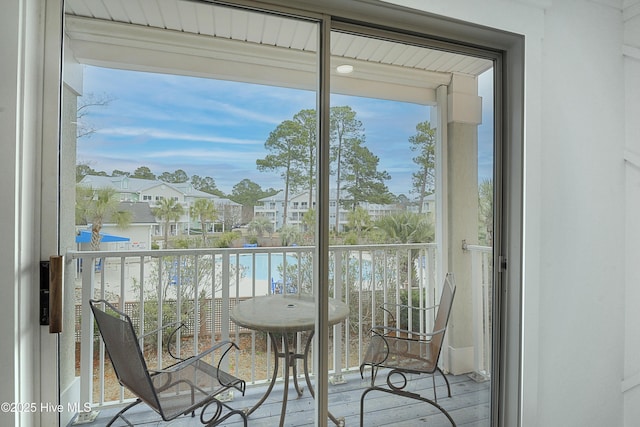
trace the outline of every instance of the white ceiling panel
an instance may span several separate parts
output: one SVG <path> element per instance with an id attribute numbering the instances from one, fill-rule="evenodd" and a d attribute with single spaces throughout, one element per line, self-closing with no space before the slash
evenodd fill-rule
<path id="1" fill-rule="evenodd" d="M 162 5 L 160 9 L 165 27 L 167 29 L 181 31 L 182 29 L 182 14 L 180 10 L 185 4 L 183 1 L 178 3 L 173 0 L 158 0 L 158 3 Z"/>
<path id="2" fill-rule="evenodd" d="M 290 48 L 298 50 L 307 50 L 310 45 L 309 43 L 312 32 L 315 34 L 314 29 L 317 25 L 307 22 L 299 21 L 295 23 L 295 30 L 291 41 Z M 316 44 L 314 39 L 314 43 L 310 46 L 314 46 L 313 51 L 315 51 Z"/>
<path id="3" fill-rule="evenodd" d="M 167 28 L 165 23 L 157 0 L 136 0 L 131 2 L 132 4 L 138 1 L 144 17 L 138 18 L 141 22 L 133 22 L 140 24 L 158 28 Z M 109 1 L 115 1 L 113 0 L 101 0 L 106 2 Z"/>
<path id="4" fill-rule="evenodd" d="M 180 21 L 178 29 L 185 32 L 200 34 L 202 30 L 201 26 L 199 24 L 199 16 L 202 11 L 196 9 L 197 4 L 192 2 L 177 2 L 178 8 L 178 17 Z M 166 16 L 169 14 L 166 8 L 163 14 L 161 11 L 161 15 Z"/>
<path id="5" fill-rule="evenodd" d="M 185 45 L 182 50 L 194 59 L 198 57 L 191 52 L 207 52 L 201 61 L 229 58 L 230 50 L 216 52 L 217 40 L 225 40 L 238 44 L 231 50 L 248 59 L 262 56 L 254 53 L 259 49 L 269 54 L 256 63 L 243 61 L 245 69 L 240 72 L 247 74 L 246 63 L 254 64 L 257 69 L 271 63 L 275 73 L 280 73 L 288 67 L 301 69 L 310 66 L 308 60 L 299 61 L 292 56 L 295 52 L 311 54 L 317 50 L 317 25 L 312 22 L 292 18 L 193 1 L 173 0 L 65 0 L 66 14 L 72 17 L 90 18 L 96 22 L 134 24 L 139 31 L 152 32 L 154 39 L 145 39 L 144 46 L 151 47 L 156 39 L 158 45 L 151 50 L 161 52 L 168 47 L 175 48 L 174 44 L 166 45 L 167 41 L 172 39 L 171 33 L 194 37 L 208 37 L 201 39 L 192 38 L 193 45 Z M 415 87 L 431 89 L 448 81 L 453 73 L 477 75 L 491 68 L 492 63 L 488 60 L 396 42 L 334 31 L 331 35 L 332 64 L 349 63 L 357 68 L 353 75 L 344 77 L 346 83 L 350 78 L 353 83 L 359 74 L 366 82 L 375 78 L 390 85 L 401 83 L 403 77 Z M 119 42 L 115 35 L 109 40 L 103 35 L 101 45 L 95 45 L 96 49 Z M 142 48 L 139 42 L 129 40 L 130 47 Z M 89 38 L 82 41 L 89 49 Z M 166 31 L 166 37 L 157 31 Z M 81 28 L 87 28 L 83 22 Z"/>
<path id="6" fill-rule="evenodd" d="M 109 15 L 113 20 L 123 22 L 129 22 L 129 17 L 124 7 L 123 6 L 121 1 L 113 1 L 111 2 L 105 2 L 104 5 Z"/>
<path id="7" fill-rule="evenodd" d="M 243 37 L 246 41 L 261 44 L 263 39 L 264 34 L 265 20 L 265 15 L 261 14 L 257 14 L 248 14 L 245 19 L 247 23 L 244 35 L 240 34 L 237 35 L 237 39 Z"/>
<path id="8" fill-rule="evenodd" d="M 206 5 L 198 3 L 194 3 L 194 12 L 196 16 L 199 33 L 204 35 L 215 36 L 215 23 L 213 9 Z"/>
<path id="9" fill-rule="evenodd" d="M 129 23 L 145 25 L 149 25 L 144 13 L 141 3 L 138 1 L 134 1 L 130 2 L 126 1 L 123 4 L 129 18 Z M 71 4 L 76 2 L 67 2 L 64 4 Z M 106 19 L 101 17 L 95 17 L 101 19 Z"/>
<path id="10" fill-rule="evenodd" d="M 89 12 L 92 16 L 97 17 L 104 17 L 108 19 L 112 19 L 108 12 L 107 8 L 102 0 L 86 0 L 86 5 Z"/>
<path id="11" fill-rule="evenodd" d="M 231 38 L 231 20 L 232 22 L 231 13 L 231 9 L 227 8 L 218 8 L 213 15 L 214 27 L 213 32 L 216 37 L 227 38 Z"/>

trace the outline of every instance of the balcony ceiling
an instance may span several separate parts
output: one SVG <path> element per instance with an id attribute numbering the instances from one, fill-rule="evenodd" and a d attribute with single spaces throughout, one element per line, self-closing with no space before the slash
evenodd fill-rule
<path id="1" fill-rule="evenodd" d="M 66 33 L 72 51 L 78 62 L 102 66 L 182 74 L 308 89 L 315 89 L 317 26 L 311 22 L 268 14 L 190 1 L 160 0 L 66 0 Z M 477 76 L 492 67 L 492 62 L 485 59 L 334 31 L 331 39 L 332 91 L 353 95 L 370 96 L 428 104 L 435 103 L 435 87 L 449 83 L 453 73 Z M 354 67 L 353 74 L 343 75 L 335 73 L 335 65 L 348 64 Z"/>

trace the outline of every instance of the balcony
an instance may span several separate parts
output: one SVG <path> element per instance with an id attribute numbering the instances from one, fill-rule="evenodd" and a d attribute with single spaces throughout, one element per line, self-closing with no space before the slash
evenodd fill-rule
<path id="1" fill-rule="evenodd" d="M 245 397 L 236 397 L 232 407 L 249 407 L 263 393 L 273 370 L 273 357 L 268 338 L 262 334 L 238 327 L 229 318 L 231 308 L 243 299 L 273 293 L 313 293 L 312 277 L 313 247 L 272 247 L 268 248 L 169 250 L 116 252 L 98 251 L 69 253 L 77 265 L 76 339 L 78 351 L 82 402 L 90 402 L 93 408 L 102 411 L 96 423 L 106 422 L 108 414 L 131 398 L 116 382 L 103 347 L 92 322 L 81 321 L 90 318 L 88 298 L 104 298 L 118 305 L 131 316 L 140 336 L 172 322 L 184 322 L 187 327 L 177 349 L 183 356 L 206 347 L 214 340 L 232 339 L 243 349 L 228 360 L 227 369 L 247 381 L 248 391 Z M 347 419 L 347 425 L 358 424 L 359 399 L 365 384 L 357 371 L 367 344 L 369 327 L 386 315 L 378 308 L 382 303 L 399 301 L 412 305 L 433 305 L 439 292 L 436 269 L 438 245 L 434 244 L 400 244 L 392 245 L 330 246 L 329 288 L 332 297 L 349 304 L 351 314 L 346 320 L 332 328 L 329 347 L 330 375 L 329 405 L 332 412 Z M 489 417 L 490 338 L 490 286 L 491 247 L 468 246 L 464 249 L 472 258 L 471 306 L 466 309 L 472 314 L 473 336 L 473 373 L 451 376 L 453 399 L 446 399 L 441 378 L 435 378 L 442 404 L 473 425 Z M 383 396 L 371 396 L 381 403 L 368 402 L 368 408 L 382 409 L 401 405 L 407 421 L 429 417 L 429 409 L 422 405 Z M 250 418 L 251 425 L 273 425 L 279 414 L 280 380 L 268 400 Z M 313 403 L 307 393 L 299 399 L 290 398 L 287 425 L 313 424 L 312 419 L 305 411 L 313 410 Z M 160 369 L 166 363 L 161 346 L 161 331 L 147 337 L 143 343 L 149 365 Z M 432 319 L 412 319 L 404 320 L 419 330 L 429 330 Z M 413 387 L 431 389 L 433 379 L 416 377 Z M 152 412 L 140 411 L 140 423 L 157 418 Z M 380 411 L 380 417 L 393 416 L 395 421 L 398 411 Z M 442 422 L 434 411 L 432 425 Z M 463 298 L 454 303 L 463 304 Z"/>

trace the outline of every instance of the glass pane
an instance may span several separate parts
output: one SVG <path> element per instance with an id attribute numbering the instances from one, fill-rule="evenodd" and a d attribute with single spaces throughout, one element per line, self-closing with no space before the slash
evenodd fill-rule
<path id="1" fill-rule="evenodd" d="M 85 384 L 94 383 L 84 400 L 98 406 L 131 398 L 133 394 L 120 388 L 99 340 L 81 362 L 85 349 L 93 344 L 93 327 L 80 324 L 90 314 L 81 312 L 80 301 L 93 297 L 107 299 L 129 314 L 138 335 L 148 334 L 141 346 L 152 368 L 167 366 L 172 359 L 161 343 L 169 337 L 155 330 L 179 321 L 184 323 L 172 352 L 184 358 L 229 338 L 242 350 L 229 353 L 221 367 L 246 382 L 251 389 L 244 398 L 237 393 L 230 405 L 237 408 L 253 408 L 249 418 L 271 416 L 277 425 L 285 400 L 281 379 L 295 372 L 299 374 L 288 395 L 292 396 L 298 381 L 306 384 L 305 365 L 311 373 L 313 349 L 304 352 L 314 324 L 313 277 L 317 127 L 317 22 L 192 1 L 68 0 L 66 6 L 68 45 L 80 83 L 76 93 L 69 93 L 74 117 L 63 125 L 74 134 L 66 144 L 75 163 L 76 274 L 72 279 L 77 290 L 78 374 Z M 283 369 L 285 359 L 276 356 L 290 351 L 302 355 L 294 361 L 298 370 Z M 278 409 L 264 408 L 259 398 L 269 392 L 268 384 L 279 381 L 265 405 L 275 399 Z M 253 311 L 237 308 L 255 298 L 260 302 Z M 64 221 L 73 221 L 68 208 Z M 296 310 L 300 317 L 286 317 Z"/>
<path id="2" fill-rule="evenodd" d="M 331 94 L 331 225 L 336 246 L 341 244 L 342 274 L 335 279 L 351 307 L 349 364 L 411 371 L 405 390 L 436 400 L 456 422 L 489 425 L 490 412 L 491 364 L 492 255 L 491 238 L 493 219 L 493 86 L 491 61 L 363 35 L 334 31 L 331 38 L 332 67 Z M 410 422 L 414 418 L 448 426 L 447 415 L 428 405 L 412 411 L 399 411 L 376 405 L 374 393 L 365 400 L 364 425 Z M 455 277 L 456 291 L 442 346 L 429 333 L 444 327 L 438 316 L 445 312 L 445 304 L 429 310 L 446 298 L 445 275 L 451 271 Z M 379 370 L 374 384 L 385 387 L 386 371 Z M 393 375 L 389 378 L 398 388 L 404 381 Z M 365 386 L 371 385 L 371 370 L 366 369 Z M 439 355 L 440 374 L 432 362 Z M 387 337 L 383 340 L 370 333 L 371 329 Z M 451 399 L 448 395 L 445 378 L 450 382 Z M 412 404 L 400 399 L 396 405 Z M 435 385 L 429 374 L 435 370 Z"/>

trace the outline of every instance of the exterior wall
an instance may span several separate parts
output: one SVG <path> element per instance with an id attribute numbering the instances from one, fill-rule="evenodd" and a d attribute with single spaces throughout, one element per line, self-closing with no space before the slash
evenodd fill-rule
<path id="1" fill-rule="evenodd" d="M 188 205 L 184 201 L 184 195 L 178 191 L 164 184 L 161 184 L 155 187 L 150 188 L 142 192 L 140 196 L 140 201 L 148 202 L 152 209 L 159 203 L 161 199 L 176 199 L 178 203 L 182 204 L 185 212 L 177 222 L 171 221 L 169 224 L 169 229 L 168 236 L 181 234 L 181 230 L 186 230 L 190 221 Z M 163 229 L 165 225 L 165 220 L 158 220 L 158 224 L 155 228 L 155 233 L 158 235 L 163 235 Z M 145 196 L 149 197 L 150 200 L 146 199 Z"/>
<path id="2" fill-rule="evenodd" d="M 229 231 L 233 225 L 237 225 L 241 222 L 242 206 L 228 199 L 211 196 L 209 199 L 213 202 L 217 212 L 217 219 L 214 224 L 221 224 L 224 231 Z M 188 228 L 200 228 L 201 226 L 199 220 L 195 220 L 187 216 L 185 217 L 186 223 L 182 225 L 184 228 L 183 232 L 186 233 Z M 188 208 L 194 204 L 196 200 L 203 197 L 198 197 L 186 196 L 185 201 L 187 205 L 185 208 L 188 214 Z M 212 229 L 215 225 L 209 223 L 209 227 Z"/>
<path id="3" fill-rule="evenodd" d="M 627 10 L 623 17 L 625 21 L 623 55 L 624 53 L 625 109 L 625 165 L 626 191 L 625 200 L 626 228 L 625 233 L 626 237 L 625 252 L 626 257 L 625 280 L 625 326 L 624 379 L 622 388 L 624 395 L 624 425 L 630 427 L 636 425 L 640 417 L 640 324 L 638 312 L 640 304 L 640 263 L 640 248 L 637 243 L 640 236 L 640 168 L 640 107 L 640 95 L 640 1 Z"/>
<path id="4" fill-rule="evenodd" d="M 582 2 L 555 2 L 545 12 L 545 31 L 542 62 L 542 119 L 541 160 L 537 171 L 542 195 L 538 207 L 526 211 L 540 217 L 540 230 L 528 230 L 540 233 L 540 264 L 532 267 L 539 270 L 540 282 L 527 285 L 539 287 L 540 297 L 538 310 L 540 348 L 547 351 L 535 350 L 539 358 L 538 425 L 622 425 L 623 403 L 621 396 L 624 318 L 624 195 L 623 155 L 624 139 L 624 88 L 621 64 L 622 24 L 620 11 L 605 5 L 586 1 Z"/>
<path id="5" fill-rule="evenodd" d="M 445 4 L 435 1 L 393 1 L 436 13 L 523 34 L 526 38 L 525 128 L 525 176 L 523 365 L 522 426 L 604 425 L 623 426 L 623 404 L 620 381 L 623 377 L 624 283 L 624 186 L 622 152 L 624 144 L 624 93 L 638 90 L 638 81 L 624 83 L 621 58 L 622 36 L 621 2 L 561 1 L 475 2 L 471 0 Z M 627 101 L 626 108 L 637 110 L 640 97 Z"/>
<path id="6" fill-rule="evenodd" d="M 140 201 L 144 201 L 148 202 L 152 207 L 159 202 L 161 198 L 164 199 L 170 199 L 175 198 L 178 202 L 183 203 L 185 198 L 182 193 L 166 185 L 160 184 L 158 186 L 142 191 L 140 197 Z M 144 197 L 147 196 L 152 199 L 148 200 Z"/>
<path id="7" fill-rule="evenodd" d="M 283 197 L 279 194 L 274 198 L 266 198 L 261 200 L 262 205 L 258 205 L 254 207 L 254 215 L 264 216 L 270 219 L 274 225 L 274 230 L 279 230 L 282 225 L 284 210 Z M 301 226 L 303 216 L 309 209 L 309 199 L 308 192 L 303 192 L 289 198 L 288 216 L 287 225 Z M 361 204 L 361 207 L 367 211 L 373 221 L 390 214 L 403 210 L 396 205 L 371 204 L 366 202 Z M 329 212 L 331 220 L 330 225 L 332 230 L 335 226 L 336 204 L 334 199 L 330 197 L 330 203 Z M 340 216 L 340 228 L 345 227 L 348 223 L 348 218 L 349 210 L 341 207 L 339 212 Z M 433 200 L 431 203 L 431 213 L 433 210 Z M 311 207 L 315 209 L 315 202 L 313 202 Z M 429 203 L 425 201 L 425 206 L 429 207 Z"/>
<path id="8" fill-rule="evenodd" d="M 288 225 L 296 226 L 301 227 L 303 215 L 309 210 L 309 200 L 308 191 L 297 195 L 289 201 L 289 205 L 288 214 L 289 218 L 287 222 Z"/>
<path id="9" fill-rule="evenodd" d="M 272 223 L 274 227 L 274 231 L 279 230 L 282 225 L 283 205 L 283 196 L 281 191 L 272 197 L 262 199 L 259 201 L 263 204 L 254 207 L 254 216 L 263 216 L 269 219 Z"/>

